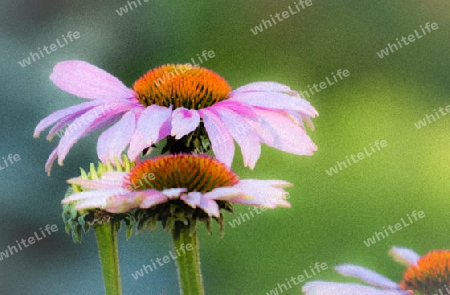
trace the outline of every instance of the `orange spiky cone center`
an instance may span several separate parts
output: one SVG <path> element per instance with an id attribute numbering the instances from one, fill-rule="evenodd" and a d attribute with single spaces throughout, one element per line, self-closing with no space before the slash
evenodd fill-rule
<path id="1" fill-rule="evenodd" d="M 153 104 L 168 107 L 171 105 L 175 108 L 200 109 L 205 108 L 228 98 L 231 88 L 223 78 L 211 70 L 188 64 L 168 64 L 148 71 L 145 75 L 136 81 L 133 86 L 136 94 L 136 98 L 145 106 L 149 106 Z"/>
<path id="2" fill-rule="evenodd" d="M 450 250 L 436 250 L 430 252 L 419 259 L 416 265 L 410 265 L 404 274 L 403 280 L 400 284 L 400 287 L 405 290 L 417 291 L 427 295 L 430 294 L 437 294 L 441 290 L 443 294 L 448 294 L 446 288 L 450 289 Z"/>
<path id="3" fill-rule="evenodd" d="M 155 189 L 161 191 L 165 189 L 176 188 L 186 188 L 188 192 L 201 192 L 203 193 L 211 191 L 216 188 L 221 187 L 234 186 L 238 181 L 238 177 L 228 168 L 225 165 L 211 157 L 186 154 L 180 154 L 176 155 L 166 155 L 147 160 L 139 164 L 130 171 L 129 177 L 125 185 L 130 186 L 131 183 L 136 190 Z"/>

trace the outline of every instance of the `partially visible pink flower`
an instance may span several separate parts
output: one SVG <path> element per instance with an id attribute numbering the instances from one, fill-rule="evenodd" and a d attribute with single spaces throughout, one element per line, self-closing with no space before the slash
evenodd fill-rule
<path id="1" fill-rule="evenodd" d="M 67 130 L 45 165 L 48 173 L 55 159 L 61 165 L 71 148 L 78 140 L 94 131 L 111 126 L 99 136 L 97 150 L 99 158 L 104 162 L 122 158 L 121 153 L 128 147 L 128 157 L 132 160 L 136 159 L 142 150 L 169 136 L 179 139 L 200 127 L 206 129 L 215 157 L 230 167 L 234 156 L 234 140 L 241 147 L 245 166 L 254 167 L 260 155 L 262 143 L 286 152 L 301 155 L 311 155 L 317 148 L 305 131 L 304 120 L 313 128 L 312 123 L 310 119 L 318 115 L 317 111 L 295 91 L 284 85 L 273 82 L 257 82 L 240 87 L 233 91 L 224 79 L 212 71 L 197 66 L 185 65 L 167 65 L 151 70 L 134 83 L 133 89 L 129 89 L 119 80 L 103 70 L 83 61 L 72 60 L 58 63 L 54 68 L 50 78 L 56 86 L 71 94 L 92 100 L 56 112 L 43 119 L 36 128 L 33 136 L 38 137 L 41 132 L 54 124 L 46 138 L 50 140 L 67 126 Z"/>
<path id="2" fill-rule="evenodd" d="M 399 284 L 371 270 L 360 266 L 349 264 L 334 267 L 341 275 L 357 278 L 368 284 L 366 285 L 351 283 L 340 283 L 321 281 L 315 281 L 306 283 L 303 287 L 302 291 L 307 295 L 390 295 L 413 295 L 412 291 L 403 289 Z M 410 249 L 405 248 L 393 247 L 390 252 L 393 257 L 398 261 L 410 265 L 415 265 L 418 261 L 420 256 Z"/>
<path id="3" fill-rule="evenodd" d="M 75 210 L 100 209 L 112 213 L 124 213 L 136 208 L 153 208 L 165 203 L 180 200 L 189 207 L 194 209 L 198 208 L 210 216 L 218 218 L 220 214 L 219 210 L 227 202 L 274 208 L 279 206 L 290 207 L 289 203 L 285 200 L 288 193 L 282 188 L 292 186 L 289 182 L 278 180 L 256 180 L 252 179 L 240 180 L 228 167 L 211 157 L 204 155 L 199 155 L 177 154 L 179 155 L 165 155 L 146 160 L 138 164 L 129 172 L 105 172 L 100 178 L 92 180 L 81 177 L 70 179 L 69 183 L 82 187 L 84 191 L 71 194 L 62 201 L 63 204 L 75 204 Z"/>

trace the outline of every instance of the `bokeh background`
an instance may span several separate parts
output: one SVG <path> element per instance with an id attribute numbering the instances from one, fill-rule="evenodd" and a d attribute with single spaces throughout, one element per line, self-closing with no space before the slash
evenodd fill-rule
<path id="1" fill-rule="evenodd" d="M 0 172 L 0 252 L 48 224 L 56 224 L 59 231 L 0 262 L 0 294 L 104 294 L 94 232 L 89 232 L 80 244 L 74 244 L 64 231 L 60 202 L 67 188 L 65 180 L 78 174 L 80 168 L 96 160 L 96 142 L 99 132 L 81 140 L 70 152 L 63 167 L 54 166 L 50 178 L 44 171 L 44 163 L 58 141 L 47 142 L 44 133 L 38 140 L 32 137 L 35 126 L 42 118 L 55 111 L 84 101 L 60 90 L 47 79 L 56 62 L 72 59 L 85 60 L 110 72 L 129 86 L 148 69 L 167 63 L 186 63 L 205 50 L 214 50 L 215 57 L 201 64 L 224 76 L 233 88 L 255 81 L 276 81 L 305 92 L 307 85 L 321 82 L 339 69 L 348 69 L 349 77 L 308 98 L 321 115 L 313 121 L 317 130 L 309 133 L 320 149 L 311 157 L 299 157 L 265 147 L 254 171 L 243 168 L 240 153 L 232 166 L 242 178 L 284 179 L 294 183 L 295 187 L 290 189 L 292 208 L 267 211 L 233 228 L 227 222 L 223 239 L 216 225 L 210 237 L 203 226 L 199 228 L 203 277 L 207 294 L 265 294 L 292 276 L 296 277 L 317 262 L 324 262 L 330 267 L 312 279 L 351 281 L 338 275 L 331 267 L 343 263 L 361 264 L 399 281 L 405 268 L 392 261 L 387 252 L 393 245 L 410 247 L 422 255 L 431 249 L 449 248 L 450 114 L 418 130 L 413 124 L 438 108 L 449 106 L 450 30 L 450 2 L 441 0 L 421 1 L 312 1 L 313 5 L 257 35 L 250 30 L 272 15 L 287 10 L 295 1 L 141 1 L 141 6 L 120 16 L 115 11 L 128 3 L 124 0 L 70 1 L 2 0 L 0 14 L 1 83 L 0 132 L 0 157 L 18 153 L 22 159 Z M 178 294 L 176 264 L 170 263 L 137 280 L 130 275 L 172 249 L 170 236 L 160 228 L 154 232 L 145 232 L 126 240 L 124 230 L 119 233 L 120 263 L 124 294 Z M 80 31 L 81 38 L 24 68 L 17 63 L 69 31 Z M 409 35 L 428 22 L 436 22 L 440 28 L 382 59 L 375 54 L 397 38 Z M 378 231 L 399 221 L 415 210 L 425 212 L 426 217 L 369 247 L 362 242 Z M 362 151 L 377 140 L 387 140 L 387 147 L 331 177 L 325 171 L 348 156 Z M 226 222 L 248 211 L 244 206 L 235 206 L 236 216 L 225 214 Z M 301 294 L 300 284 L 282 294 Z"/>

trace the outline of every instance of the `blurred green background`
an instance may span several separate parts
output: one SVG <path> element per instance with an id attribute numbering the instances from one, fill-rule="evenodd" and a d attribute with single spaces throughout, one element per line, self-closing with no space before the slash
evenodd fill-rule
<path id="1" fill-rule="evenodd" d="M 317 262 L 325 262 L 330 268 L 313 279 L 351 281 L 339 276 L 331 267 L 343 263 L 362 264 L 399 282 L 404 269 L 386 254 L 393 245 L 409 247 L 424 255 L 429 250 L 449 247 L 449 162 L 450 116 L 444 116 L 419 130 L 413 124 L 438 108 L 449 106 L 450 30 L 450 2 L 441 0 L 423 1 L 312 1 L 313 5 L 256 35 L 250 30 L 272 15 L 287 10 L 295 1 L 210 1 L 180 2 L 149 1 L 121 16 L 116 12 L 127 1 L 4 1 L 0 12 L 1 84 L 2 100 L 0 110 L 0 157 L 19 153 L 21 160 L 0 172 L 0 252 L 48 224 L 57 224 L 58 232 L 0 262 L 0 294 L 104 294 L 94 232 L 88 232 L 80 246 L 64 233 L 60 205 L 66 189 L 65 180 L 78 174 L 80 166 L 85 167 L 96 160 L 96 143 L 99 132 L 80 141 L 70 152 L 63 167 L 54 166 L 50 178 L 44 171 L 44 162 L 57 143 L 31 137 L 35 126 L 42 118 L 55 111 L 84 101 L 56 88 L 48 78 L 56 62 L 72 59 L 86 60 L 113 74 L 129 86 L 147 70 L 166 63 L 186 63 L 205 50 L 213 50 L 216 56 L 202 64 L 223 76 L 233 88 L 255 81 L 277 81 L 300 91 L 307 91 L 307 85 L 321 82 L 339 69 L 348 69 L 349 77 L 313 95 L 308 99 L 321 114 L 313 121 L 317 130 L 308 132 L 320 149 L 311 157 L 299 157 L 265 147 L 255 170 L 243 168 L 239 152 L 232 167 L 243 178 L 284 179 L 294 183 L 296 187 L 290 189 L 292 208 L 267 211 L 233 228 L 226 222 L 248 211 L 245 206 L 235 206 L 236 216 L 226 214 L 225 236 L 221 238 L 217 225 L 211 237 L 203 227 L 199 227 L 203 276 L 206 294 L 264 294 Z M 124 294 L 178 294 L 176 264 L 170 263 L 137 280 L 130 275 L 152 260 L 165 255 L 171 250 L 171 235 L 160 229 L 136 235 L 126 242 L 124 232 L 119 232 L 120 262 Z M 24 68 L 17 63 L 69 31 L 80 31 L 81 38 Z M 369 247 L 362 242 L 378 231 L 399 221 L 415 210 L 425 212 L 426 217 Z M 325 171 L 348 156 L 362 151 L 377 140 L 387 140 L 387 147 L 331 177 Z M 375 53 L 391 43 L 420 29 L 427 22 L 437 22 L 438 29 L 382 59 Z M 300 284 L 282 294 L 300 294 Z"/>

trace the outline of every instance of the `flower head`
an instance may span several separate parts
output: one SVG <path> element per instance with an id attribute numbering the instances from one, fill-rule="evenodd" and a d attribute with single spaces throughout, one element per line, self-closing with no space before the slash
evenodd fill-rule
<path id="1" fill-rule="evenodd" d="M 45 129 L 53 125 L 46 139 L 51 140 L 56 134 L 67 128 L 59 143 L 46 162 L 46 171 L 49 172 L 55 159 L 61 165 L 73 145 L 81 138 L 97 130 L 109 126 L 98 138 L 97 152 L 100 160 L 114 162 L 128 146 L 127 156 L 134 161 L 142 150 L 150 147 L 162 139 L 167 138 L 190 140 L 189 134 L 207 135 L 216 158 L 230 167 L 234 156 L 234 140 L 240 146 L 246 166 L 253 168 L 259 157 L 262 143 L 286 152 L 301 155 L 311 155 L 317 148 L 306 133 L 303 120 L 313 127 L 310 119 L 318 115 L 315 109 L 295 91 L 284 85 L 273 82 L 255 82 L 233 90 L 223 78 L 211 70 L 187 64 L 183 65 L 167 65 L 151 70 L 134 83 L 133 89 L 129 89 L 119 80 L 103 70 L 85 62 L 73 60 L 58 63 L 54 68 L 50 78 L 56 86 L 69 93 L 92 100 L 56 112 L 43 119 L 37 126 L 34 133 L 35 138 Z"/>
<path id="2" fill-rule="evenodd" d="M 146 218 L 172 224 L 176 221 L 189 222 L 189 220 L 210 220 L 212 216 L 217 220 L 221 218 L 220 209 L 231 210 L 231 203 L 236 203 L 273 208 L 278 206 L 291 207 L 285 199 L 288 193 L 282 188 L 292 185 L 286 181 L 276 180 L 241 180 L 225 165 L 211 157 L 203 155 L 178 154 L 180 155 L 165 155 L 146 160 L 138 164 L 128 172 L 105 172 L 99 177 L 95 179 L 80 177 L 68 180 L 69 183 L 83 189 L 76 189 L 74 193 L 67 196 L 61 203 L 66 204 L 74 204 L 76 211 L 101 210 L 116 214 L 126 213 L 135 209 L 140 210 L 137 214 L 139 219 Z"/>
<path id="3" fill-rule="evenodd" d="M 363 267 L 349 264 L 337 266 L 335 269 L 342 275 L 353 277 L 360 279 L 371 286 L 349 283 L 339 283 L 319 281 L 309 282 L 303 287 L 303 292 L 308 295 L 327 295 L 331 294 L 338 295 L 345 295 L 349 294 L 362 295 L 404 295 L 421 294 L 425 295 L 444 294 L 448 294 L 446 288 L 450 289 L 450 251 L 446 250 L 432 251 L 421 257 L 412 250 L 405 248 L 393 247 L 390 252 L 396 261 L 406 264 L 408 267 L 404 274 L 403 279 L 399 284 L 373 271 Z"/>

